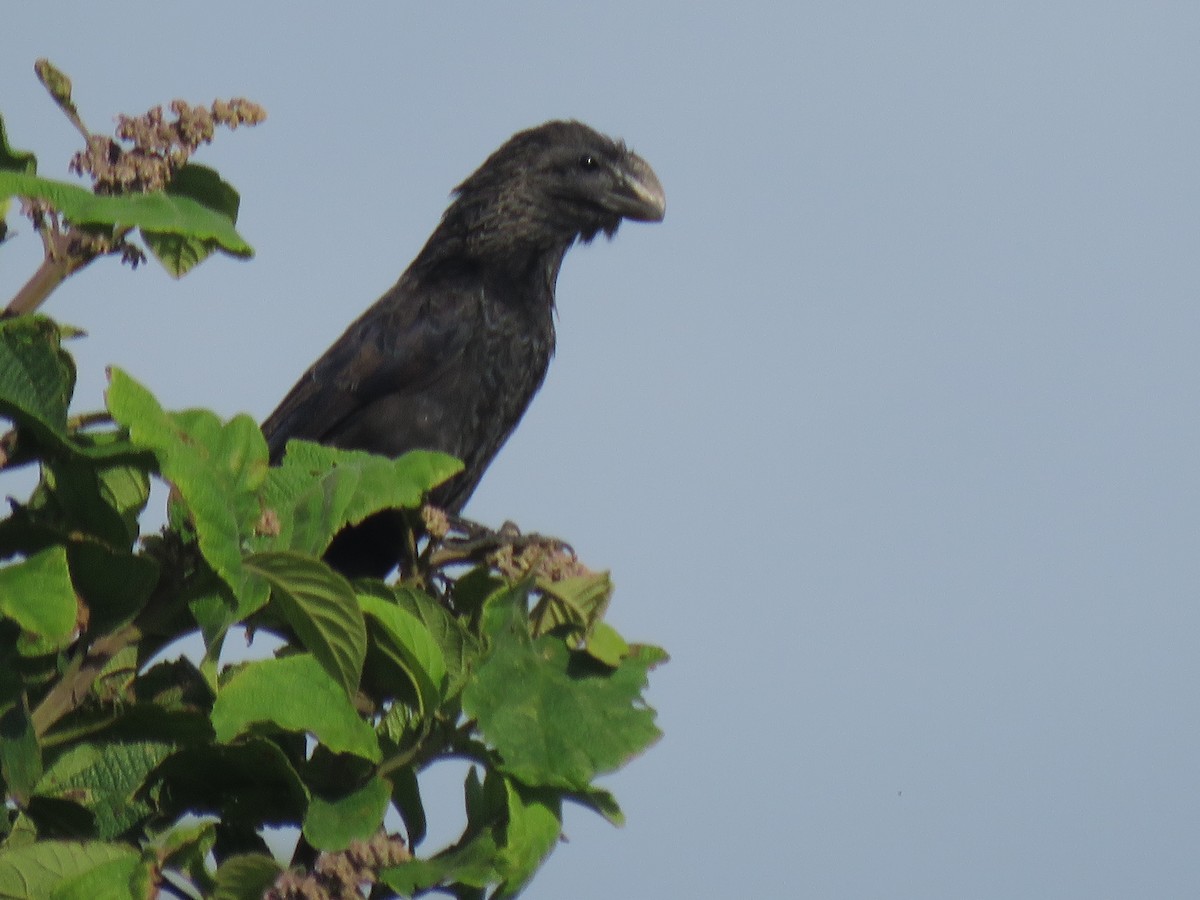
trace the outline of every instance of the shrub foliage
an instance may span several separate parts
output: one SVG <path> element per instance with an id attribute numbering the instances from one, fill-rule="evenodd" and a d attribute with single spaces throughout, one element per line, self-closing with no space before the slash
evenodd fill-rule
<path id="1" fill-rule="evenodd" d="M 648 671 L 666 658 L 655 646 L 629 645 L 602 619 L 612 591 L 607 574 L 588 571 L 563 544 L 504 531 L 461 533 L 421 502 L 427 490 L 459 471 L 456 459 L 419 451 L 395 460 L 293 441 L 279 466 L 271 466 L 262 432 L 248 415 L 225 421 L 207 410 L 166 411 L 147 388 L 117 366 L 110 369 L 105 411 L 72 413 L 75 364 L 63 344 L 76 334 L 36 311 L 58 283 L 106 254 L 137 264 L 149 253 L 178 277 L 215 251 L 245 257 L 253 252 L 235 228 L 239 194 L 215 172 L 190 161 L 218 125 L 252 125 L 265 115 L 246 100 L 195 107 L 176 101 L 170 121 L 160 110 L 120 120 L 115 138 L 95 135 L 84 126 L 65 77 L 43 60 L 37 74 L 85 139 L 71 167 L 92 180 L 92 189 L 40 177 L 34 155 L 13 149 L 0 119 L 0 204 L 27 215 L 44 244 L 45 260 L 0 318 L 0 417 L 12 426 L 0 439 L 0 468 L 34 467 L 39 483 L 0 520 L 0 778 L 6 803 L 0 819 L 0 898 L 188 897 L 207 898 L 413 896 L 436 888 L 462 898 L 512 896 L 524 886 L 559 840 L 563 801 L 577 802 L 620 824 L 618 803 L 594 779 L 620 767 L 658 738 L 653 712 L 642 699 Z M 403 509 L 415 524 L 407 567 L 393 582 L 344 579 L 320 558 L 338 530 L 382 509 Z M 452 846 L 427 852 L 420 774 L 429 764 L 450 757 L 468 760 L 465 830 Z M 167 524 L 153 535 L 143 532 L 152 481 L 170 485 Z M 273 636 L 273 652 L 229 662 L 230 632 Z M 268 849 L 263 830 L 290 827 L 300 832 L 293 858 L 282 863 Z"/>

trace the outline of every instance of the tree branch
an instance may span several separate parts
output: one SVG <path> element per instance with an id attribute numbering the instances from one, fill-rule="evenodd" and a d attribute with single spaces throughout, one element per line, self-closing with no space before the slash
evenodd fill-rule
<path id="1" fill-rule="evenodd" d="M 143 636 L 142 629 L 134 622 L 101 637 L 72 660 L 66 672 L 36 707 L 31 717 L 35 732 L 40 739 L 50 728 L 68 713 L 77 707 L 105 666 L 121 650 L 138 642 Z"/>

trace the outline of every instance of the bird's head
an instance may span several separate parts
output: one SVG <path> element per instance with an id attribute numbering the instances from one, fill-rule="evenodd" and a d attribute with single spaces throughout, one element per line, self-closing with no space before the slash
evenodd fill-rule
<path id="1" fill-rule="evenodd" d="M 654 222 L 664 219 L 666 198 L 661 184 L 648 163 L 624 145 L 577 121 L 553 121 L 515 134 L 456 189 L 456 199 L 446 216 L 465 229 L 468 246 L 489 250 L 504 237 L 515 238 L 526 246 L 567 247 L 577 238 L 588 241 L 601 231 L 611 237 L 623 219 Z"/>

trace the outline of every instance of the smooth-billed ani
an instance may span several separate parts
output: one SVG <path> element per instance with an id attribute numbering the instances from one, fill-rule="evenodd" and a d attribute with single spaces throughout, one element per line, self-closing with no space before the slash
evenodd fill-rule
<path id="1" fill-rule="evenodd" d="M 396 284 L 351 325 L 299 381 L 263 425 L 273 461 L 278 462 L 291 438 L 396 456 L 413 449 L 440 450 L 462 459 L 465 470 L 430 495 L 430 502 L 455 514 L 461 509 L 542 384 L 555 344 L 554 312 L 556 279 L 565 253 L 576 240 L 589 241 L 602 231 L 611 238 L 622 220 L 661 221 L 665 211 L 665 194 L 651 166 L 623 145 L 576 121 L 553 121 L 514 135 L 456 189 L 454 199 L 427 243 Z M 382 513 L 340 533 L 325 558 L 347 576 L 383 576 L 399 561 L 403 526 L 398 514 Z"/>

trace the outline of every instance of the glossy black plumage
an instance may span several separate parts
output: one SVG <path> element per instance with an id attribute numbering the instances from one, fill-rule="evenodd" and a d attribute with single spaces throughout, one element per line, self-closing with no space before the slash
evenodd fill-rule
<path id="1" fill-rule="evenodd" d="M 398 282 L 359 318 L 305 374 L 263 425 L 273 460 L 278 462 L 289 439 L 298 438 L 396 456 L 412 449 L 442 450 L 464 460 L 464 471 L 434 493 L 429 501 L 451 512 L 459 512 L 542 383 L 555 346 L 554 311 L 556 278 L 565 252 L 578 239 L 589 241 L 599 233 L 614 234 L 622 219 L 661 221 L 665 210 L 664 192 L 650 166 L 622 145 L 577 122 L 552 122 L 514 135 L 461 184 L 436 230 Z M 384 514 L 340 534 L 326 558 L 347 575 L 384 575 L 398 561 L 400 538 L 398 518 Z"/>

